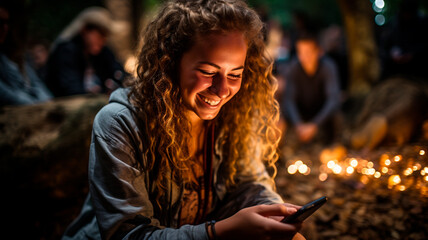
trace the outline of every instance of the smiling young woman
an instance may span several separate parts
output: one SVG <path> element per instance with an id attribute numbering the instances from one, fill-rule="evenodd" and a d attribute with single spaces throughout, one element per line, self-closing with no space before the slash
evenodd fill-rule
<path id="1" fill-rule="evenodd" d="M 245 62 L 247 49 L 247 43 L 244 35 L 240 32 L 229 32 L 221 34 L 213 34 L 203 37 L 197 37 L 195 43 L 191 49 L 183 54 L 180 65 L 180 82 L 181 96 L 185 105 L 186 115 L 191 122 L 192 126 L 200 123 L 205 120 L 211 120 L 216 117 L 223 105 L 233 98 L 240 89 Z"/>
<path id="2" fill-rule="evenodd" d="M 81 214 L 65 233 L 64 239 L 102 238 L 107 239 L 204 239 L 212 238 L 227 239 L 288 239 L 301 237 L 297 233 L 301 224 L 286 224 L 279 222 L 282 218 L 296 211 L 297 206 L 286 204 L 274 190 L 273 177 L 267 174 L 266 166 L 274 169 L 277 158 L 276 150 L 280 134 L 275 124 L 278 119 L 278 105 L 274 98 L 276 82 L 271 73 L 272 63 L 265 55 L 262 29 L 263 25 L 257 14 L 242 1 L 222 0 L 167 1 L 145 30 L 139 55 L 138 77 L 129 88 L 115 91 L 110 98 L 110 103 L 100 111 L 94 121 L 89 170 L 90 193 Z"/>

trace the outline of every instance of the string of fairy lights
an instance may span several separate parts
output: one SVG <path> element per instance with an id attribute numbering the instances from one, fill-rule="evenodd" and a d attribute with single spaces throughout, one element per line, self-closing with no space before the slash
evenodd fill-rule
<path id="1" fill-rule="evenodd" d="M 323 182 L 332 176 L 341 178 L 354 178 L 364 184 L 368 184 L 371 181 L 385 181 L 388 188 L 392 190 L 403 191 L 413 188 L 421 192 L 423 196 L 428 197 L 428 160 L 425 149 L 418 147 L 411 154 L 407 153 L 405 159 L 401 154 L 385 153 L 380 156 L 376 161 L 369 160 L 358 157 L 354 157 L 347 155 L 345 147 L 340 147 L 333 150 L 326 149 L 320 153 L 320 165 L 317 172 L 311 169 L 313 164 L 310 160 L 304 161 L 300 159 L 296 159 L 287 161 L 287 172 L 290 174 L 296 174 L 309 175 L 311 171 L 318 175 L 318 179 Z"/>

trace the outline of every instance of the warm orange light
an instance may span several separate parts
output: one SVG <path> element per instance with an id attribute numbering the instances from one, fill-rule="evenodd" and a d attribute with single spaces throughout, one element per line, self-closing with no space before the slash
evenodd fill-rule
<path id="1" fill-rule="evenodd" d="M 312 170 L 308 167 L 306 172 L 303 173 L 303 175 L 309 175 L 311 171 Z"/>
<path id="2" fill-rule="evenodd" d="M 304 163 L 300 160 L 298 160 L 293 164 L 297 166 L 295 167 L 298 167 L 302 165 Z"/>
<path id="3" fill-rule="evenodd" d="M 388 159 L 385 160 L 385 165 L 388 166 L 391 164 L 391 161 Z"/>
<path id="4" fill-rule="evenodd" d="M 386 174 L 388 172 L 388 168 L 386 167 L 382 167 L 382 173 Z"/>
<path id="5" fill-rule="evenodd" d="M 400 155 L 396 155 L 395 157 L 394 155 L 394 160 L 395 162 L 399 162 L 402 158 L 402 156 Z"/>
<path id="6" fill-rule="evenodd" d="M 331 169 L 334 167 L 335 167 L 336 164 L 335 161 L 332 160 L 327 163 L 327 167 Z"/>
<path id="7" fill-rule="evenodd" d="M 370 175 L 374 175 L 376 171 L 375 170 L 374 168 L 371 168 L 367 170 L 367 174 Z"/>
<path id="8" fill-rule="evenodd" d="M 388 182 L 389 185 L 396 185 L 400 183 L 401 181 L 401 179 L 399 175 L 393 175 L 389 177 Z"/>
<path id="9" fill-rule="evenodd" d="M 296 173 L 298 169 L 297 170 L 297 165 L 296 167 L 293 163 L 293 165 L 290 165 L 287 170 L 289 174 L 295 174 Z"/>
<path id="10" fill-rule="evenodd" d="M 367 184 L 369 182 L 369 178 L 366 176 L 362 176 L 361 179 L 360 179 L 363 184 Z"/>
<path id="11" fill-rule="evenodd" d="M 352 159 L 350 163 L 351 166 L 355 168 L 358 164 L 358 161 L 356 159 Z"/>
<path id="12" fill-rule="evenodd" d="M 404 170 L 403 174 L 406 176 L 407 176 L 413 173 L 413 170 L 410 168 L 406 168 L 408 169 Z"/>
<path id="13" fill-rule="evenodd" d="M 350 166 L 348 166 L 346 170 L 346 171 L 348 174 L 352 174 L 354 172 L 354 168 Z"/>
<path id="14" fill-rule="evenodd" d="M 422 166 L 421 165 L 420 163 L 416 163 L 413 167 L 413 169 L 414 171 L 419 170 L 420 170 Z"/>
<path id="15" fill-rule="evenodd" d="M 398 190 L 403 191 L 407 188 L 403 185 L 399 185 L 398 188 Z"/>
<path id="16" fill-rule="evenodd" d="M 340 174 L 342 170 L 342 167 L 339 165 L 335 165 L 332 170 L 333 170 L 333 173 L 338 174 Z"/>
<path id="17" fill-rule="evenodd" d="M 372 163 L 371 161 L 367 163 L 367 167 L 370 168 L 372 168 L 374 166 L 373 161 Z"/>
<path id="18" fill-rule="evenodd" d="M 381 174 L 380 172 L 376 171 L 374 175 L 375 178 L 380 178 Z"/>
<path id="19" fill-rule="evenodd" d="M 321 181 L 325 181 L 328 177 L 329 176 L 325 173 L 321 173 L 319 176 L 319 180 Z"/>
<path id="20" fill-rule="evenodd" d="M 425 151 L 424 150 L 420 150 L 419 153 L 421 156 L 425 155 Z"/>
<path id="21" fill-rule="evenodd" d="M 303 174 L 307 172 L 308 170 L 308 169 L 307 165 L 303 164 L 304 165 L 300 165 L 298 168 L 299 173 Z"/>

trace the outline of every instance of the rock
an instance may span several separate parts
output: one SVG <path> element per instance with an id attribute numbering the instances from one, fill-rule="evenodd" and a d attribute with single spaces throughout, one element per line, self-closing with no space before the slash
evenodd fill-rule
<path id="1" fill-rule="evenodd" d="M 4 184 L 2 192 L 7 193 L 4 216 L 9 221 L 2 227 L 18 239 L 58 239 L 62 234 L 65 228 L 78 214 L 88 190 L 87 175 L 89 148 L 93 119 L 95 115 L 108 101 L 108 97 L 103 95 L 87 95 L 63 98 L 40 104 L 27 106 L 7 107 L 0 110 L 0 159 L 2 164 L 0 171 L 0 181 Z M 22 226 L 26 226 L 25 231 L 22 231 Z M 5 236 L 11 235 L 4 232 Z"/>

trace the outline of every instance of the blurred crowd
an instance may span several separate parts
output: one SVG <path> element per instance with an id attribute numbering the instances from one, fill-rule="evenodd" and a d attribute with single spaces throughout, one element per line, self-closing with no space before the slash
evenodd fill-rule
<path id="1" fill-rule="evenodd" d="M 320 26 L 319 21 L 300 11 L 292 12 L 293 22 L 291 28 L 284 28 L 274 21 L 267 22 L 269 30 L 267 36 L 270 55 L 275 58 L 274 73 L 278 80 L 277 100 L 280 104 L 281 112 L 280 128 L 286 133 L 287 145 L 296 144 L 292 147 L 307 146 L 316 141 L 326 144 L 333 144 L 337 142 L 347 142 L 353 148 L 368 151 L 374 148 L 386 140 L 390 140 L 400 145 L 411 139 L 417 133 L 428 116 L 426 109 L 428 73 L 424 59 L 428 54 L 428 18 L 421 14 L 417 0 L 401 1 L 397 12 L 386 25 L 376 28 L 378 55 L 381 64 L 380 77 L 363 103 L 358 112 L 352 114 L 357 119 L 352 127 L 343 114 L 350 109 L 348 104 L 350 100 L 349 91 L 350 79 L 348 67 L 349 52 L 346 46 L 345 29 L 338 25 Z M 343 132 L 345 127 L 352 130 L 349 136 L 344 136 Z"/>
<path id="2" fill-rule="evenodd" d="M 84 10 L 66 27 L 52 43 L 45 40 L 34 39 L 30 42 L 27 38 L 26 23 L 22 21 L 22 6 L 11 1 L 0 0 L 0 106 L 30 104 L 47 101 L 53 98 L 81 94 L 100 93 L 108 94 L 120 86 L 127 75 L 122 65 L 116 58 L 114 53 L 107 45 L 108 38 L 113 34 L 114 26 L 111 15 L 106 9 L 99 7 L 91 7 Z"/>

